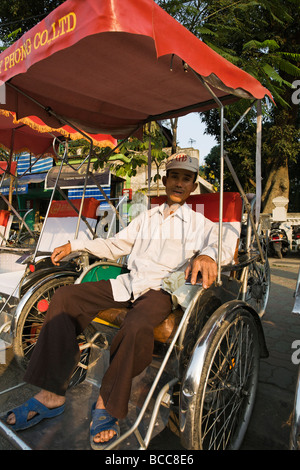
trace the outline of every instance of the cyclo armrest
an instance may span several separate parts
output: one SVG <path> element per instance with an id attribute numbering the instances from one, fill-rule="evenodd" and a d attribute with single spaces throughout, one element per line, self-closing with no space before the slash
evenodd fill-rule
<path id="1" fill-rule="evenodd" d="M 260 256 L 259 252 L 254 251 L 256 252 L 252 252 L 241 255 L 236 258 L 233 263 L 225 265 L 224 264 L 221 268 L 222 272 L 235 271 L 237 271 L 245 267 L 260 258 Z"/>
<path id="2" fill-rule="evenodd" d="M 75 258 L 77 258 L 81 256 L 88 255 L 88 253 L 87 252 L 83 250 L 78 250 L 80 251 L 74 251 L 72 252 L 68 255 L 61 259 L 62 262 L 67 262 Z"/>

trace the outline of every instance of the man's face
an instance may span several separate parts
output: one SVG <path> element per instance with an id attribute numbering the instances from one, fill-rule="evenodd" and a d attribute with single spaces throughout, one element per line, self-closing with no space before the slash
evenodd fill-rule
<path id="1" fill-rule="evenodd" d="M 167 197 L 167 203 L 170 205 L 176 203 L 182 205 L 193 191 L 196 189 L 197 185 L 194 180 L 195 173 L 187 170 L 179 169 L 173 169 L 168 171 L 168 176 L 163 176 L 163 184 L 165 185 Z"/>

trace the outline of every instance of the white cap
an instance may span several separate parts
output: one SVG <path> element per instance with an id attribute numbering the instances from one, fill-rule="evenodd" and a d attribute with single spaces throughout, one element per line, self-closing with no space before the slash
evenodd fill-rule
<path id="1" fill-rule="evenodd" d="M 199 162 L 197 158 L 196 157 L 192 157 L 189 155 L 185 153 L 177 153 L 172 155 L 167 159 L 166 168 L 167 171 L 171 169 L 185 169 L 198 174 L 199 168 Z"/>

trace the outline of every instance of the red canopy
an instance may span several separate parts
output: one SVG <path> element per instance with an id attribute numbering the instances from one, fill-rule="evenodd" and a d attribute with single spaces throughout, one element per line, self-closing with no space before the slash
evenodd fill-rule
<path id="1" fill-rule="evenodd" d="M 22 123 L 18 123 L 10 113 L 6 116 L 0 113 L 0 146 L 4 147 L 7 151 L 17 153 L 28 151 L 36 155 L 49 154 L 54 154 L 52 143 L 55 136 L 39 132 Z"/>
<path id="2" fill-rule="evenodd" d="M 82 134 L 68 126 L 63 126 L 62 128 L 55 130 L 46 125 L 39 118 L 32 116 L 17 121 L 15 114 L 4 110 L 0 110 L 0 145 L 10 151 L 16 153 L 27 151 L 35 155 L 54 154 L 53 145 L 52 146 L 54 137 L 63 136 L 72 140 L 76 140 L 82 138 Z M 117 141 L 109 135 L 97 134 L 99 135 L 88 135 L 93 141 L 94 145 L 101 147 L 109 147 L 113 148 L 117 145 Z"/>
<path id="3" fill-rule="evenodd" d="M 215 105 L 210 94 L 200 80 L 199 76 L 211 85 L 216 95 L 226 104 L 240 97 L 261 99 L 270 94 L 257 80 L 221 57 L 193 35 L 151 0 L 67 0 L 0 55 L 0 79 L 7 83 L 5 108 L 16 112 L 19 118 L 35 114 L 52 127 L 60 127 L 64 121 L 53 117 L 49 110 L 53 110 L 59 116 L 66 118 L 88 132 L 107 133 L 117 136 L 124 136 L 147 121 L 186 114 L 191 111 L 204 111 Z M 10 85 L 25 93 L 43 105 L 47 110 L 42 109 Z"/>

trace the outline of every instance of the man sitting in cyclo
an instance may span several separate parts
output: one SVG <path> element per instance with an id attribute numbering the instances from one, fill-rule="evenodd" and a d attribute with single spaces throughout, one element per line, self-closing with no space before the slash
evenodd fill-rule
<path id="1" fill-rule="evenodd" d="M 51 258 L 55 265 L 72 251 L 85 250 L 99 257 L 114 260 L 129 254 L 128 263 L 129 273 L 119 275 L 117 279 L 70 285 L 57 289 L 52 299 L 40 334 L 25 375 L 25 381 L 41 388 L 35 397 L 7 414 L 7 422 L 15 430 L 25 429 L 38 423 L 44 418 L 57 416 L 64 411 L 65 395 L 70 377 L 79 360 L 80 355 L 76 338 L 102 310 L 110 308 L 130 308 L 120 329 L 112 341 L 110 352 L 110 364 L 102 380 L 99 396 L 92 409 L 91 436 L 91 447 L 97 449 L 103 449 L 119 435 L 118 420 L 127 416 L 132 379 L 139 374 L 151 363 L 154 343 L 154 328 L 168 316 L 172 309 L 171 295 L 161 288 L 163 279 L 178 270 L 185 271 L 185 276 L 191 275 L 191 284 L 196 282 L 197 274 L 201 271 L 203 287 L 207 288 L 216 280 L 217 272 L 216 264 L 218 231 L 217 226 L 201 214 L 193 211 L 185 202 L 197 186 L 198 160 L 185 154 L 173 154 L 167 161 L 167 172 L 163 179 L 167 197 L 167 203 L 139 214 L 127 227 L 111 238 L 86 241 L 75 240 L 55 249 Z M 234 247 L 223 244 L 222 255 L 223 260 L 232 259 Z M 195 255 L 192 265 L 188 262 Z"/>

